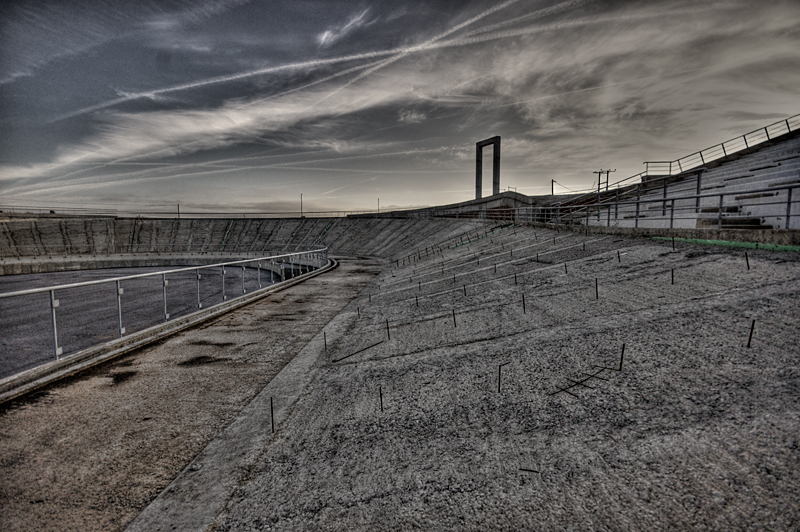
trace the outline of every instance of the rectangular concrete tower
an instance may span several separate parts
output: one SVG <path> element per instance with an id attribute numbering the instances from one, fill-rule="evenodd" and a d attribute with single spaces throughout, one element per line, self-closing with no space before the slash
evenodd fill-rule
<path id="1" fill-rule="evenodd" d="M 493 163 L 492 167 L 493 177 L 492 195 L 500 194 L 500 156 L 501 136 L 496 136 L 476 143 L 476 199 L 480 199 L 482 195 L 482 151 L 485 146 L 493 145 Z"/>

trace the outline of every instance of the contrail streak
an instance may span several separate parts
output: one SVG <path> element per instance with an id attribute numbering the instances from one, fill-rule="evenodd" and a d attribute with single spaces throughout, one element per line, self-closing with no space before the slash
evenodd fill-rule
<path id="1" fill-rule="evenodd" d="M 397 54 L 381 62 L 377 65 L 360 74 L 342 86 L 327 95 L 312 105 L 312 107 L 331 97 L 359 80 L 387 66 L 412 53 L 430 49 L 430 47 L 447 36 L 482 19 L 519 1 L 520 0 L 508 0 L 501 4 L 493 7 L 443 32 L 419 45 L 412 48 L 401 49 Z"/>
<path id="2" fill-rule="evenodd" d="M 283 71 L 311 68 L 351 61 L 367 59 L 410 53 L 418 50 L 426 44 L 439 40 L 459 29 L 510 5 L 520 0 L 508 0 L 502 4 L 494 7 L 469 20 L 462 23 L 420 45 L 384 51 L 374 51 L 331 58 L 300 62 L 231 74 L 155 90 L 135 93 L 87 107 L 57 117 L 53 122 L 99 110 L 137 99 L 146 98 L 152 98 L 157 95 L 193 89 L 221 83 L 237 81 L 266 74 L 271 74 Z"/>

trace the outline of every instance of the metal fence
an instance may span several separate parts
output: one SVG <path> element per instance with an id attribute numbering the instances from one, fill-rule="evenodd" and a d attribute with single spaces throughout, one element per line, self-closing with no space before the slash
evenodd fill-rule
<path id="1" fill-rule="evenodd" d="M 762 143 L 771 141 L 780 136 L 800 129 L 800 113 L 764 127 L 752 131 L 745 134 L 671 161 L 644 161 L 645 171 L 633 175 L 613 183 L 606 183 L 605 191 L 627 187 L 642 182 L 644 177 L 653 176 L 671 176 L 692 170 L 738 152 L 755 147 Z M 570 192 L 589 196 L 602 192 L 598 183 L 598 187 Z M 564 202 L 570 202 L 576 200 L 573 195 Z"/>
<path id="2" fill-rule="evenodd" d="M 644 162 L 646 170 L 642 175 L 649 176 L 655 175 L 661 176 L 678 174 L 704 165 L 740 151 L 751 148 L 757 145 L 774 139 L 779 136 L 795 131 L 800 127 L 800 114 L 798 114 L 715 145 L 672 161 L 652 161 Z"/>
<path id="3" fill-rule="evenodd" d="M 0 379 L 90 347 L 194 312 L 315 270 L 326 265 L 328 248 L 319 247 L 303 251 L 213 264 L 172 269 L 118 277 L 36 288 L 0 294 Z"/>
<path id="4" fill-rule="evenodd" d="M 800 229 L 800 203 L 794 190 L 800 188 L 800 183 L 741 191 L 686 195 L 667 197 L 651 197 L 593 202 L 579 204 L 497 209 L 489 212 L 491 219 L 524 222 L 642 228 L 773 229 Z M 466 217 L 468 213 L 440 212 L 441 216 Z M 484 211 L 473 215 L 483 218 L 490 216 Z"/>

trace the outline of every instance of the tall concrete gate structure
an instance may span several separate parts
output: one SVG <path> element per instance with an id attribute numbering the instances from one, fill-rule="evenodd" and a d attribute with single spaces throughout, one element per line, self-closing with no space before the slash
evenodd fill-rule
<path id="1" fill-rule="evenodd" d="M 500 152 L 501 136 L 496 136 L 476 143 L 476 199 L 481 199 L 482 195 L 482 151 L 485 146 L 493 145 L 493 163 L 492 167 L 493 179 L 492 195 L 499 194 L 500 190 L 499 179 L 500 181 Z"/>

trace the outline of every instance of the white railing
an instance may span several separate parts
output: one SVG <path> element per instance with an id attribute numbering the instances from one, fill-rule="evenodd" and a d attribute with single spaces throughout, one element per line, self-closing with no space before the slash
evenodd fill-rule
<path id="1" fill-rule="evenodd" d="M 66 352 L 73 353 L 110 339 L 111 335 L 121 338 L 131 332 L 130 321 L 138 331 L 157 322 L 165 322 L 206 307 L 212 307 L 225 301 L 324 267 L 328 263 L 327 246 L 308 250 L 276 255 L 88 281 L 0 293 L 0 328 L 3 337 L 0 346 L 0 379 L 65 355 L 65 347 L 60 342 L 64 327 L 69 328 L 73 344 Z M 42 353 L 42 333 L 49 328 L 51 353 L 49 357 Z M 170 288 L 170 280 L 177 288 L 174 294 Z"/>

